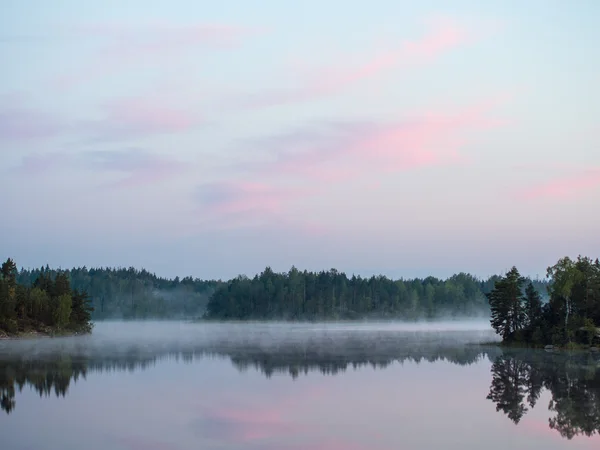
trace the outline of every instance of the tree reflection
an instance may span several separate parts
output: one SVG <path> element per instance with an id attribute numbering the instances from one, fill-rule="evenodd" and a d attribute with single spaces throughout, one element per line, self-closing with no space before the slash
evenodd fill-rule
<path id="1" fill-rule="evenodd" d="M 16 394 L 28 386 L 41 396 L 66 396 L 72 383 L 92 372 L 146 370 L 162 359 L 174 359 L 186 363 L 209 357 L 227 358 L 239 371 L 256 370 L 268 378 L 277 374 L 294 378 L 316 371 L 331 376 L 362 367 L 385 368 L 393 364 L 445 361 L 465 366 L 476 363 L 487 357 L 492 363 L 492 376 L 488 399 L 496 403 L 496 408 L 517 425 L 532 408 L 539 407 L 539 401 L 544 390 L 550 394 L 551 400 L 547 407 L 550 414 L 549 427 L 568 439 L 578 435 L 592 436 L 600 431 L 600 355 L 592 353 L 569 354 L 460 344 L 435 338 L 428 340 L 422 337 L 404 338 L 395 334 L 368 335 L 369 337 L 357 335 L 331 337 L 327 334 L 317 338 L 281 341 L 256 339 L 236 342 L 224 340 L 200 343 L 189 342 L 150 346 L 141 343 L 116 347 L 112 346 L 70 347 L 57 351 L 55 347 L 43 352 L 42 344 L 38 344 L 35 358 L 24 356 L 32 353 L 22 346 L 5 346 L 0 353 L 0 407 L 8 413 L 14 411 Z"/>
<path id="2" fill-rule="evenodd" d="M 71 382 L 91 372 L 126 371 L 145 370 L 164 358 L 180 360 L 185 363 L 208 357 L 227 357 L 239 371 L 255 369 L 268 378 L 276 374 L 287 375 L 293 378 L 315 371 L 328 375 L 335 375 L 350 369 L 356 369 L 366 366 L 382 369 L 394 363 L 447 361 L 462 365 L 474 364 L 485 357 L 492 358 L 501 351 L 495 347 L 487 349 L 477 345 L 464 345 L 436 340 L 406 343 L 395 335 L 384 334 L 370 337 L 347 336 L 334 339 L 327 336 L 313 339 L 275 343 L 248 342 L 244 343 L 218 342 L 201 345 L 179 345 L 172 348 L 149 348 L 143 345 L 136 345 L 118 348 L 72 350 L 63 352 L 49 352 L 35 359 L 23 357 L 27 352 L 14 351 L 10 354 L 0 354 L 0 407 L 9 414 L 15 407 L 15 394 L 27 385 L 43 396 L 54 394 L 59 397 L 67 394 Z"/>
<path id="3" fill-rule="evenodd" d="M 18 360 L 0 361 L 0 407 L 9 414 L 15 408 L 15 395 L 16 387 L 20 393 L 27 384 L 41 396 L 49 396 L 53 392 L 58 396 L 66 396 L 72 378 L 75 382 L 79 377 L 86 377 L 86 363 L 81 361 L 74 361 L 68 356 L 60 356 L 49 360 L 38 360 L 34 361 Z"/>
<path id="4" fill-rule="evenodd" d="M 505 413 L 516 425 L 530 408 L 534 408 L 543 388 L 550 392 L 551 399 L 547 409 L 554 415 L 549 420 L 549 428 L 559 432 L 561 436 L 570 439 L 578 435 L 591 436 L 600 432 L 600 359 L 593 353 L 556 353 L 539 351 L 514 350 L 505 352 L 494 360 L 492 367 L 492 381 L 487 398 L 496 403 L 496 409 Z"/>

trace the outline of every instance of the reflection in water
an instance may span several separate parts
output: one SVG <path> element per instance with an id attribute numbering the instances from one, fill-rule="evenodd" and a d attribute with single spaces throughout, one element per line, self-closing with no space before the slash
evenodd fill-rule
<path id="1" fill-rule="evenodd" d="M 117 346 L 113 342 L 97 343 L 92 338 L 38 341 L 34 343 L 21 341 L 0 346 L 0 398 L 2 409 L 10 413 L 15 406 L 15 386 L 20 390 L 28 384 L 42 396 L 54 392 L 58 396 L 65 396 L 71 379 L 85 378 L 87 373 L 117 370 L 130 371 L 151 367 L 164 357 L 189 362 L 206 357 L 227 357 L 241 373 L 253 367 L 269 378 L 275 373 L 287 373 L 293 378 L 316 370 L 331 375 L 368 365 L 377 368 L 385 368 L 394 362 L 449 361 L 462 365 L 474 364 L 486 355 L 492 356 L 500 352 L 495 346 L 485 349 L 477 345 L 456 345 L 483 338 L 472 332 L 444 332 L 445 340 L 436 332 L 415 332 L 411 333 L 392 331 L 347 332 L 317 330 L 300 336 L 277 333 L 276 339 L 264 332 L 216 338 L 211 340 L 165 342 L 153 344 L 125 341 Z"/>
<path id="2" fill-rule="evenodd" d="M 516 425 L 530 408 L 534 408 L 543 388 L 551 392 L 552 399 L 547 407 L 555 415 L 549 419 L 549 427 L 559 432 L 561 436 L 570 439 L 577 435 L 591 436 L 600 432 L 600 358 L 594 353 L 560 353 L 520 350 L 506 350 L 495 359 L 492 366 L 492 381 L 488 398 L 496 403 L 497 411 L 503 411 Z"/>
<path id="3" fill-rule="evenodd" d="M 0 407 L 9 414 L 15 408 L 15 388 L 22 390 L 25 385 L 29 385 L 41 395 L 49 395 L 53 392 L 58 396 L 65 396 L 72 378 L 75 382 L 81 376 L 85 378 L 87 368 L 85 361 L 74 361 L 68 356 L 57 355 L 54 359 L 29 361 L 23 360 L 16 360 L 0 361 Z"/>
<path id="4" fill-rule="evenodd" d="M 447 361 L 463 366 L 476 363 L 487 357 L 492 364 L 492 377 L 488 399 L 495 403 L 497 411 L 503 412 L 516 424 L 536 405 L 543 391 L 548 390 L 552 398 L 547 408 L 553 416 L 549 421 L 549 427 L 569 439 L 580 434 L 591 436 L 600 432 L 600 357 L 596 354 L 584 353 L 572 354 L 525 350 L 509 350 L 498 347 L 473 345 L 473 332 L 470 343 L 458 331 L 444 339 L 434 333 L 405 333 L 383 332 L 365 334 L 357 333 L 339 333 L 335 335 L 325 332 L 299 338 L 265 339 L 263 335 L 245 335 L 239 338 L 169 342 L 162 345 L 137 344 L 131 341 L 116 345 L 109 343 L 99 345 L 96 341 L 55 340 L 51 343 L 13 343 L 0 345 L 0 405 L 8 414 L 15 408 L 15 392 L 29 386 L 42 395 L 66 396 L 71 380 L 76 381 L 91 372 L 144 370 L 167 358 L 189 362 L 208 357 L 228 358 L 240 372 L 254 368 L 269 378 L 275 373 L 286 374 L 294 378 L 312 371 L 335 375 L 352 368 L 364 366 L 384 368 L 395 362 Z"/>

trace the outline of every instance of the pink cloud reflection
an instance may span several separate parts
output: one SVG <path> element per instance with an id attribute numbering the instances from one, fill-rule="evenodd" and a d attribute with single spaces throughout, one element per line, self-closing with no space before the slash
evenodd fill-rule
<path id="1" fill-rule="evenodd" d="M 130 436 L 132 437 L 126 437 L 118 438 L 117 441 L 119 444 L 129 450 L 180 450 L 181 447 L 169 443 L 158 441 L 153 440 L 145 438 Z"/>
<path id="2" fill-rule="evenodd" d="M 537 436 L 550 438 L 556 441 L 564 442 L 565 438 L 561 436 L 557 430 L 550 428 L 548 421 L 537 420 L 532 418 L 520 422 L 517 430 L 524 433 Z M 600 448 L 600 435 L 585 436 L 577 435 L 570 442 L 571 445 L 575 445 L 579 444 L 579 448 L 594 449 Z"/>
<path id="3" fill-rule="evenodd" d="M 228 423 L 230 432 L 233 432 L 229 437 L 233 440 L 239 442 L 247 442 L 284 436 L 297 435 L 301 433 L 302 427 L 284 419 L 282 412 L 276 409 L 271 410 L 257 409 L 244 411 L 244 410 L 229 409 L 214 412 L 212 419 Z"/>

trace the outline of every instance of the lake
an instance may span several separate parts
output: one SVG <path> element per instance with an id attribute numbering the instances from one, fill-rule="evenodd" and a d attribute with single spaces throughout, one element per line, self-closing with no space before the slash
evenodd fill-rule
<path id="1" fill-rule="evenodd" d="M 172 322 L 98 322 L 92 336 L 12 341 L 0 341 L 0 447 L 4 450 L 185 450 L 210 449 L 291 450 L 476 449 L 599 449 L 600 441 L 600 355 L 589 353 L 555 353 L 544 351 L 510 350 L 476 344 L 496 339 L 486 323 L 477 322 L 422 324 L 373 323 L 311 324 L 215 324 Z"/>

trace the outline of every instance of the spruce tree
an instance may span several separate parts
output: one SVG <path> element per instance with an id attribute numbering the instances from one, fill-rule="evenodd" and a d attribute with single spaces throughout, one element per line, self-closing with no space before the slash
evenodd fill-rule
<path id="1" fill-rule="evenodd" d="M 525 311 L 527 318 L 527 326 L 529 330 L 533 330 L 539 323 L 541 319 L 542 313 L 542 303 L 540 295 L 533 285 L 533 283 L 529 282 L 525 290 Z"/>
<path id="2" fill-rule="evenodd" d="M 486 295 L 490 304 L 491 313 L 491 317 L 490 321 L 492 326 L 504 341 L 512 340 L 517 332 L 523 329 L 526 316 L 523 303 L 522 286 L 525 280 L 519 273 L 515 266 L 505 276 L 496 281 L 493 290 Z"/>

